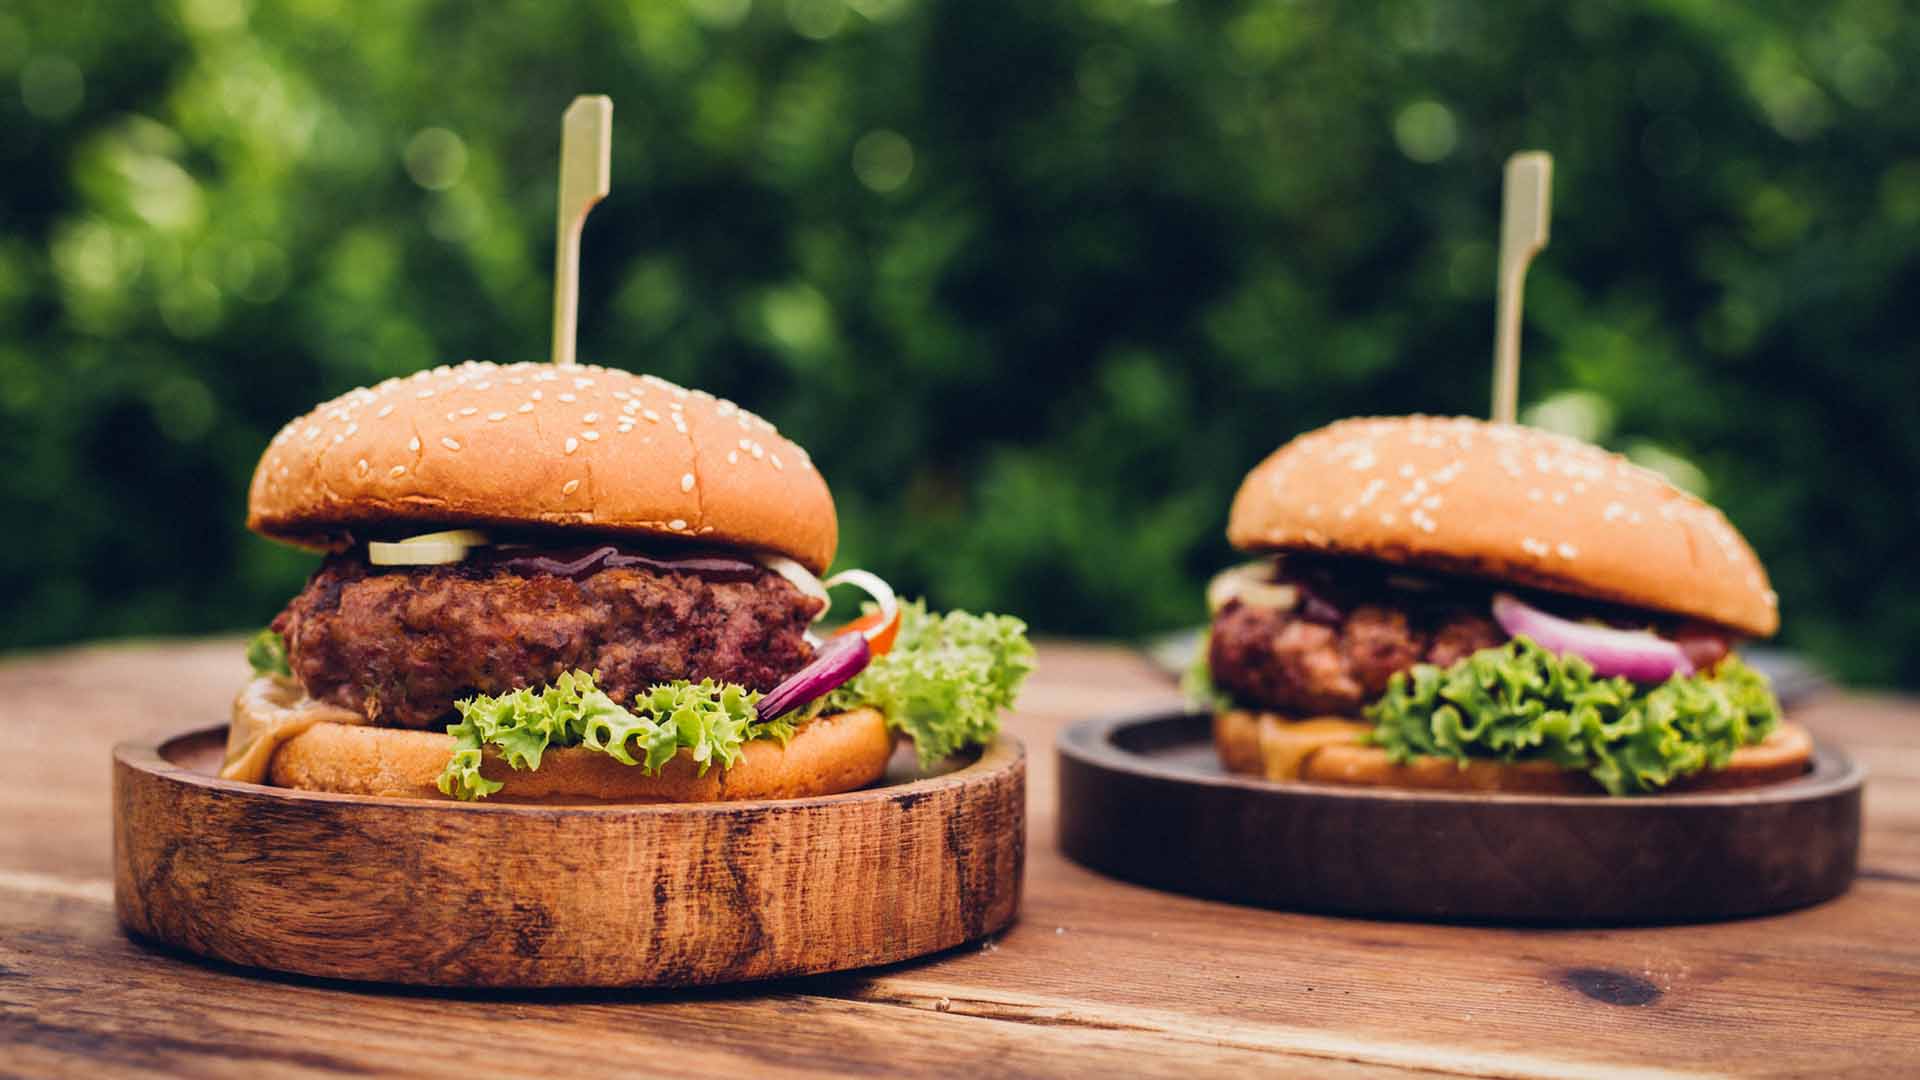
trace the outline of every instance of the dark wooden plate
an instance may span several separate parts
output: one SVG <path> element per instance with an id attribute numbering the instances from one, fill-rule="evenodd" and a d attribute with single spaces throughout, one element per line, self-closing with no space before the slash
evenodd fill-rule
<path id="1" fill-rule="evenodd" d="M 939 775 L 917 775 L 903 753 L 881 787 L 799 800 L 669 805 L 514 806 L 341 796 L 216 779 L 225 726 L 116 747 L 114 758 L 116 906 L 121 924 L 138 936 L 234 963 L 308 975 L 380 982 L 469 987 L 679 986 L 771 978 L 884 964 L 943 950 L 1003 929 L 1013 920 L 1023 886 L 1026 766 L 1021 745 L 1009 736 Z"/>
<path id="2" fill-rule="evenodd" d="M 1574 925 L 1650 924 L 1706 921 L 1777 911 L 1819 902 L 1844 892 L 1856 871 L 1863 771 L 1831 746 L 1818 747 L 1813 771 L 1792 782 L 1740 791 L 1647 797 L 1479 795 L 1274 782 L 1225 774 L 1215 758 L 1208 715 L 1160 713 L 1084 721 L 1066 729 L 1058 740 L 1061 846 L 1069 856 L 1094 869 L 1137 883 L 1201 896 L 1285 909 L 1422 920 Z"/>

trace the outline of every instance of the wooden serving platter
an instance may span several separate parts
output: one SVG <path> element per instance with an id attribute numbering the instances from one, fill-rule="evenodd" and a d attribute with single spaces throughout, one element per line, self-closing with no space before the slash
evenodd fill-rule
<path id="1" fill-rule="evenodd" d="M 1160 713 L 1085 721 L 1065 729 L 1058 740 L 1060 845 L 1071 858 L 1115 877 L 1173 891 L 1275 908 L 1415 920 L 1568 925 L 1654 924 L 1719 920 L 1804 906 L 1837 896 L 1852 882 L 1858 858 L 1863 771 L 1840 752 L 1822 744 L 1808 775 L 1777 785 L 1733 791 L 1644 797 L 1481 795 L 1274 782 L 1224 773 L 1217 760 L 1206 714 Z"/>
<path id="2" fill-rule="evenodd" d="M 228 962 L 312 976 L 434 986 L 530 988 L 680 986 L 772 978 L 887 964 L 943 950 L 1003 929 L 1013 920 L 1021 896 L 1025 834 L 1025 752 L 1009 735 L 938 775 L 917 775 L 909 752 L 898 755 L 882 786 L 840 795 L 784 801 L 612 806 L 537 806 L 372 798 L 296 791 L 216 779 L 226 735 L 223 725 L 160 740 L 122 743 L 114 751 L 115 903 L 121 924 L 134 935 Z"/>

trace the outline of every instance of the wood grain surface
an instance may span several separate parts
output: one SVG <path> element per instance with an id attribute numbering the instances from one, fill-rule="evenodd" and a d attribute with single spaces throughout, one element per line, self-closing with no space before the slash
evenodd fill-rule
<path id="1" fill-rule="evenodd" d="M 1699 922 L 1787 910 L 1830 899 L 1847 889 L 1855 873 L 1861 827 L 1862 770 L 1836 749 L 1822 748 L 1810 773 L 1774 783 L 1735 789 L 1635 797 L 1402 789 L 1302 782 L 1276 783 L 1222 770 L 1211 715 L 1158 711 L 1079 721 L 1059 739 L 1060 847 L 1074 861 L 1126 880 L 1201 896 L 1306 912 L 1523 925 L 1600 926 Z"/>
<path id="2" fill-rule="evenodd" d="M 1352 920 L 1236 907 L 1119 883 L 1065 861 L 1057 852 L 1052 738 L 1067 721 L 1174 704 L 1178 696 L 1145 662 L 1118 648 L 1051 644 L 1010 728 L 1031 748 L 1028 869 L 1019 921 L 998 938 L 891 968 L 705 991 L 402 992 L 298 977 L 264 977 L 131 943 L 113 922 L 109 750 L 116 741 L 217 720 L 245 671 L 235 639 L 170 645 L 94 647 L 0 662 L 0 1022 L 0 1076 L 94 1076 L 603 1075 L 613 1070 L 671 1076 L 1018 1075 L 1184 1076 L 1251 1073 L 1320 1076 L 1900 1076 L 1920 1069 L 1920 703 L 1893 697 L 1831 697 L 1800 714 L 1817 735 L 1842 745 L 1869 770 L 1860 879 L 1842 898 L 1794 913 L 1706 926 L 1627 930 L 1525 930 Z"/>
<path id="3" fill-rule="evenodd" d="M 1025 767 L 1018 740 L 1004 735 L 969 763 L 950 772 L 843 794 L 782 800 L 631 806 L 479 805 L 295 791 L 218 779 L 226 728 L 212 727 L 161 742 L 130 740 L 114 750 L 115 907 L 123 925 L 145 938 L 210 957 L 281 972 L 391 983 L 465 988 L 642 987 L 702 985 L 837 971 L 905 960 L 957 946 L 1005 928 L 1018 905 L 1024 861 Z"/>

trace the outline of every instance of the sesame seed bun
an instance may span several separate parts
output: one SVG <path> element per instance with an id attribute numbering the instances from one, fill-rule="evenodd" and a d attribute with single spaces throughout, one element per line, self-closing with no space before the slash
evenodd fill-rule
<path id="1" fill-rule="evenodd" d="M 744 744 L 741 759 L 730 768 L 711 767 L 702 775 L 684 752 L 651 777 L 594 749 L 566 748 L 546 750 L 537 771 L 514 771 L 490 749 L 484 753 L 483 775 L 506 785 L 487 800 L 493 802 L 594 803 L 735 801 L 808 797 L 856 790 L 881 779 L 895 742 L 878 710 L 862 709 L 819 717 L 802 725 L 786 746 L 767 738 Z M 446 799 L 435 783 L 454 750 L 454 737 L 443 733 L 323 722 L 286 741 L 275 753 L 267 772 L 270 784 L 289 788 L 386 797 Z"/>
<path id="2" fill-rule="evenodd" d="M 1650 471 L 1590 444 L 1540 430 L 1471 419 L 1413 416 L 1345 420 L 1295 438 L 1250 471 L 1233 502 L 1227 535 L 1240 549 L 1326 552 L 1457 573 L 1701 619 L 1750 635 L 1769 636 L 1778 628 L 1777 599 L 1753 550 L 1719 512 Z"/>
<path id="3" fill-rule="evenodd" d="M 249 527 L 267 536 L 307 547 L 336 547 L 351 531 L 422 532 L 446 527 L 531 525 L 587 529 L 603 533 L 691 538 L 781 553 L 819 573 L 831 563 L 837 544 L 837 520 L 830 492 L 804 450 L 779 435 L 770 423 L 727 401 L 656 378 L 603 367 L 468 362 L 350 391 L 291 422 L 275 436 L 255 471 L 249 497 Z"/>
<path id="4" fill-rule="evenodd" d="M 1224 768 L 1231 772 L 1260 776 L 1270 780 L 1294 780 L 1338 785 L 1519 794 L 1598 794 L 1604 790 L 1585 773 L 1546 762 L 1510 763 L 1476 759 L 1462 764 L 1446 757 L 1421 757 L 1395 764 L 1385 749 L 1362 742 L 1373 725 L 1336 718 L 1293 720 L 1275 714 L 1230 710 L 1214 715 L 1214 740 Z M 1805 728 L 1784 723 L 1760 743 L 1735 750 L 1724 768 L 1700 772 L 1678 780 L 1666 790 L 1673 793 L 1734 789 L 1788 781 L 1810 769 L 1814 743 Z"/>

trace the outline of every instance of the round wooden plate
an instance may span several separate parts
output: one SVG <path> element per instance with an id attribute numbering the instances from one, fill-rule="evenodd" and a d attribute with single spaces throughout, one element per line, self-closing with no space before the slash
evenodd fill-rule
<path id="1" fill-rule="evenodd" d="M 306 975 L 396 983 L 470 987 L 684 986 L 818 973 L 895 962 L 949 948 L 1003 929 L 1013 920 L 1021 895 L 1025 836 L 1025 761 L 1020 743 L 1007 736 L 944 775 L 914 775 L 910 752 L 899 756 L 883 787 L 799 800 L 667 805 L 517 806 L 371 798 L 296 791 L 216 779 L 225 726 L 116 747 L 114 770 L 116 906 L 120 922 L 134 934 L 224 961 Z"/>
<path id="2" fill-rule="evenodd" d="M 1061 847 L 1075 860 L 1116 877 L 1172 891 L 1285 909 L 1422 920 L 1577 925 L 1642 924 L 1707 921 L 1788 909 L 1832 898 L 1847 889 L 1857 865 L 1863 771 L 1832 747 L 1819 746 L 1812 772 L 1792 782 L 1741 791 L 1629 798 L 1464 794 L 1285 783 L 1225 774 L 1215 757 L 1208 715 L 1162 713 L 1079 722 L 1058 739 Z"/>

